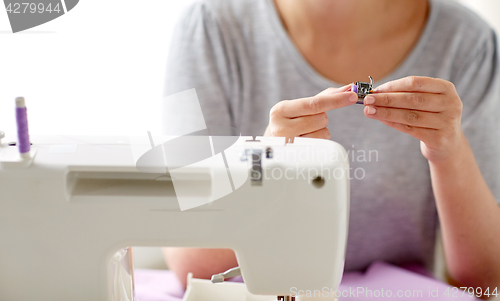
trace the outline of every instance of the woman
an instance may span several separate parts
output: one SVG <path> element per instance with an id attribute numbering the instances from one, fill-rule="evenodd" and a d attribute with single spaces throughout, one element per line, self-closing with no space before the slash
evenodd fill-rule
<path id="1" fill-rule="evenodd" d="M 206 0 L 192 6 L 177 28 L 170 55 L 165 95 L 196 88 L 206 124 L 210 127 L 220 125 L 238 127 L 243 135 L 258 135 L 331 139 L 340 143 L 353 153 L 375 151 L 377 158 L 350 161 L 351 167 L 362 171 L 351 181 L 351 210 L 345 270 L 362 270 L 374 261 L 385 261 L 400 265 L 415 263 L 431 267 L 436 227 L 440 222 L 449 276 L 462 286 L 492 288 L 500 283 L 500 199 L 499 120 L 496 116 L 500 110 L 495 33 L 474 14 L 455 3 L 438 0 L 358 0 Z M 233 252 L 229 250 L 166 249 L 165 253 L 170 267 L 185 285 L 186 272 L 192 271 L 195 277 L 205 278 L 238 265 Z M 376 91 L 364 99 L 364 106 L 354 104 L 357 98 L 347 84 L 357 81 L 367 81 L 370 74 L 375 80 Z M 166 107 L 164 111 L 166 121 L 180 112 Z M 177 133 L 182 132 L 182 125 L 165 129 Z"/>

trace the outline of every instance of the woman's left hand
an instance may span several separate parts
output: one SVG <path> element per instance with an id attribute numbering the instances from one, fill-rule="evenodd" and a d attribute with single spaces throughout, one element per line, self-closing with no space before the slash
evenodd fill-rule
<path id="1" fill-rule="evenodd" d="M 383 84 L 372 93 L 364 98 L 364 114 L 371 119 L 376 119 L 389 126 L 414 137 L 420 140 L 422 154 L 431 162 L 438 162 L 447 158 L 462 146 L 465 139 L 461 127 L 462 102 L 457 93 L 454 85 L 450 82 L 441 79 L 411 76 Z"/>

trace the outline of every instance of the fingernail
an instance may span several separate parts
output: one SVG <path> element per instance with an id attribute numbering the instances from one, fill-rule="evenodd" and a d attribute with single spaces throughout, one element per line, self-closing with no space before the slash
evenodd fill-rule
<path id="1" fill-rule="evenodd" d="M 376 109 L 374 107 L 370 106 L 368 106 L 367 109 L 367 114 L 372 115 L 376 113 Z"/>
<path id="2" fill-rule="evenodd" d="M 349 101 L 354 103 L 357 102 L 358 99 L 357 94 L 353 93 L 351 93 L 351 95 L 349 97 Z"/>
<path id="3" fill-rule="evenodd" d="M 372 96 L 366 96 L 364 100 L 364 103 L 367 104 L 373 104 L 375 102 L 375 98 Z"/>

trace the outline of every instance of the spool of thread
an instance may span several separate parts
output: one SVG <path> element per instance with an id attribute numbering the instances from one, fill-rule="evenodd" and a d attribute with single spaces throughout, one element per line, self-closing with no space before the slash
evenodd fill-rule
<path id="1" fill-rule="evenodd" d="M 30 158 L 30 146 L 28 126 L 27 113 L 27 109 L 25 103 L 25 99 L 22 97 L 17 97 L 16 100 L 16 116 L 18 139 L 18 146 L 20 154 L 22 158 Z"/>

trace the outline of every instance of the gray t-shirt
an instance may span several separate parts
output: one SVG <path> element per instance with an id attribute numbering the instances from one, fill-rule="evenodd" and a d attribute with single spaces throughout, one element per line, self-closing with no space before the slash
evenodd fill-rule
<path id="1" fill-rule="evenodd" d="M 243 135 L 263 135 L 269 120 L 269 110 L 279 101 L 312 96 L 327 88 L 341 86 L 321 75 L 311 67 L 297 49 L 285 31 L 272 0 L 203 0 L 192 5 L 181 19 L 174 34 L 169 55 L 164 94 L 169 95 L 195 87 L 207 126 L 230 126 L 239 128 Z M 330 132 L 333 140 L 343 145 L 348 152 L 354 178 L 351 182 L 351 206 L 348 241 L 345 267 L 347 271 L 364 269 L 374 261 L 385 261 L 396 264 L 421 263 L 428 267 L 432 264 L 435 235 L 438 218 L 432 190 L 428 163 L 421 153 L 419 140 L 364 116 L 363 106 L 355 105 L 328 112 Z M 412 75 L 436 77 L 453 82 L 463 102 L 462 126 L 484 177 L 497 200 L 500 200 L 500 88 L 498 76 L 496 38 L 491 28 L 475 14 L 456 3 L 432 0 L 429 17 L 425 29 L 416 46 L 402 64 L 388 76 L 374 85 Z M 187 124 L 192 121 L 189 107 L 179 119 L 180 110 L 177 104 L 175 108 L 166 106 L 163 110 L 163 120 L 182 120 Z M 180 122 L 163 129 L 166 133 L 181 133 L 184 125 Z"/>

